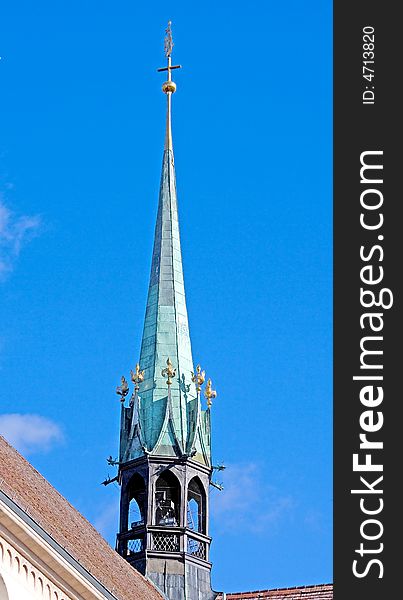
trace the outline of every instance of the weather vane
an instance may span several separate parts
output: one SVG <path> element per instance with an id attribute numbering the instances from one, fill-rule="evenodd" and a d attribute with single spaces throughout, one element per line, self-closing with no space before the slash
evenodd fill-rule
<path id="1" fill-rule="evenodd" d="M 166 33 L 164 41 L 164 47 L 165 55 L 167 59 L 167 66 L 156 70 L 159 72 L 167 71 L 168 73 L 167 81 L 163 84 L 162 89 L 165 94 L 176 92 L 176 84 L 172 80 L 171 71 L 175 69 L 181 68 L 181 65 L 171 65 L 171 56 L 174 44 L 173 42 L 171 26 L 171 21 L 168 21 L 168 25 L 166 29 Z"/>
<path id="2" fill-rule="evenodd" d="M 171 56 L 173 47 L 174 45 L 172 37 L 171 21 L 168 21 L 168 25 L 165 31 L 164 47 L 165 55 L 167 58 Z"/>

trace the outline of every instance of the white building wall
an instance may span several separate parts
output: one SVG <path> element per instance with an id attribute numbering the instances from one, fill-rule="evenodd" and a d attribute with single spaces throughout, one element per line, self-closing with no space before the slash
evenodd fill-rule
<path id="1" fill-rule="evenodd" d="M 4 538 L 0 537 L 0 576 L 3 580 L 0 579 L 0 600 L 73 600 L 68 596 L 52 582 L 47 577 L 16 549 L 9 544 Z"/>

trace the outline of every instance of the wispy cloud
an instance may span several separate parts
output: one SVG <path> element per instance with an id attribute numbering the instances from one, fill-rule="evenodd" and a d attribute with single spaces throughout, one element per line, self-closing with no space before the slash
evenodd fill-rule
<path id="1" fill-rule="evenodd" d="M 49 451 L 54 445 L 63 442 L 63 434 L 59 425 L 51 420 L 40 415 L 34 414 L 27 414 L 9 413 L 0 415 L 0 433 L 12 445 L 23 454 L 29 454 Z"/>
<path id="2" fill-rule="evenodd" d="M 0 281 L 5 279 L 10 272 L 14 269 L 15 262 L 20 254 L 22 246 L 38 234 L 41 223 L 41 216 L 29 216 L 25 215 L 19 216 L 15 215 L 6 205 L 0 194 Z"/>
<path id="3" fill-rule="evenodd" d="M 297 503 L 290 495 L 284 494 L 264 479 L 262 471 L 257 464 L 251 463 L 230 465 L 223 477 L 225 490 L 212 494 L 212 513 L 217 529 L 227 532 L 239 532 L 240 527 L 244 530 L 256 533 L 262 533 L 275 526 L 283 519 L 290 516 Z"/>

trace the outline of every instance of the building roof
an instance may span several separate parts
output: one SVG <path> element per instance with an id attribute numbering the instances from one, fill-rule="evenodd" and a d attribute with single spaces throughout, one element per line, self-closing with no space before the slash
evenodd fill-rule
<path id="1" fill-rule="evenodd" d="M 243 600 L 262 600 L 266 599 L 275 600 L 333 600 L 333 584 L 321 584 L 319 585 L 265 590 L 260 590 L 248 592 L 230 593 L 225 596 L 222 595 L 218 596 L 217 600 Z"/>
<path id="2" fill-rule="evenodd" d="M 88 572 L 109 592 L 120 600 L 161 600 L 162 596 L 150 582 L 118 555 L 95 529 L 50 483 L 0 435 L 0 490 L 7 496 L 60 546 Z"/>

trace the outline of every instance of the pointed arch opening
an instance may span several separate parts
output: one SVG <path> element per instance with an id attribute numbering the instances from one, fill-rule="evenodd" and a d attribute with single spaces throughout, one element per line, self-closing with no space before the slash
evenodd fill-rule
<path id="1" fill-rule="evenodd" d="M 180 483 L 174 474 L 169 470 L 165 470 L 157 479 L 155 491 L 155 504 L 156 508 L 155 517 L 155 521 L 156 525 L 173 526 L 178 526 L 180 522 Z"/>
<path id="2" fill-rule="evenodd" d="M 189 483 L 188 487 L 187 502 L 187 527 L 197 532 L 205 534 L 206 532 L 206 495 L 203 484 L 198 477 L 194 477 Z"/>
<path id="3" fill-rule="evenodd" d="M 130 480 L 128 488 L 128 498 L 129 502 L 128 509 L 128 516 L 127 529 L 129 530 L 145 523 L 145 511 L 146 495 L 145 482 L 142 476 L 138 474 L 134 474 Z"/>

